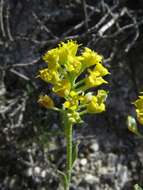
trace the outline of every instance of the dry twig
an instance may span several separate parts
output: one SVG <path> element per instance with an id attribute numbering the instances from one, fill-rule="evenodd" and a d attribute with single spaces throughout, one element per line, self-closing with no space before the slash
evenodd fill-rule
<path id="1" fill-rule="evenodd" d="M 4 2 L 5 1 L 1 0 L 0 7 L 0 24 L 3 38 L 4 37 L 6 37 L 6 34 L 4 26 L 4 11 L 3 13 L 4 6 Z"/>

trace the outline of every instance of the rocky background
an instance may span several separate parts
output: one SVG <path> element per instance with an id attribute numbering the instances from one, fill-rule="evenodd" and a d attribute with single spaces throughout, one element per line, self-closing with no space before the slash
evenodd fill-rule
<path id="1" fill-rule="evenodd" d="M 55 190 L 60 189 L 56 168 L 63 169 L 65 161 L 65 144 L 60 123 L 60 116 L 56 113 L 50 112 L 40 107 L 37 103 L 37 98 L 41 92 L 49 93 L 49 88 L 41 81 L 35 78 L 39 68 L 44 66 L 40 56 L 47 50 L 56 46 L 58 42 L 68 39 L 72 39 L 76 40 L 80 43 L 93 49 L 104 55 L 104 63 L 112 73 L 109 77 L 109 96 L 107 102 L 107 112 L 99 115 L 88 115 L 84 117 L 85 123 L 83 126 L 75 126 L 74 135 L 74 140 L 80 142 L 79 149 L 79 158 L 76 163 L 73 172 L 71 190 L 134 190 L 133 186 L 137 183 L 143 186 L 143 141 L 128 131 L 126 121 L 129 114 L 135 116 L 133 105 L 131 103 L 136 99 L 139 92 L 143 90 L 143 4 L 142 0 L 130 1 L 132 0 L 21 0 L 0 0 L 0 190 Z M 60 99 L 56 98 L 59 103 L 60 105 Z M 138 127 L 142 130 L 141 126 Z"/>

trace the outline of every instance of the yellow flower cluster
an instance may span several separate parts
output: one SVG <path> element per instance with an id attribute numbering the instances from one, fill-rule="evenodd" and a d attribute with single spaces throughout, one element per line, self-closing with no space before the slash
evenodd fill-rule
<path id="1" fill-rule="evenodd" d="M 103 77 L 109 74 L 108 69 L 103 66 L 102 61 L 103 60 L 102 56 L 88 48 L 85 48 L 81 54 L 82 55 L 77 55 L 78 48 L 80 45 L 75 41 L 70 40 L 65 43 L 63 41 L 58 47 L 51 50 L 47 51 L 43 57 L 43 60 L 47 63 L 47 67 L 39 71 L 39 77 L 44 81 L 52 84 L 52 91 L 59 96 L 65 98 L 65 102 L 63 104 L 63 110 L 67 111 L 70 118 L 73 123 L 81 121 L 80 116 L 81 115 L 86 112 L 91 113 L 99 113 L 105 110 L 105 100 L 107 96 L 107 92 L 104 90 L 98 90 L 97 94 L 95 95 L 86 91 L 90 89 L 90 88 L 95 87 L 108 83 Z M 43 106 L 51 108 L 54 104 L 52 99 L 46 95 L 40 97 L 39 101 Z M 79 77 L 83 72 L 85 76 L 83 80 L 79 80 Z"/>
<path id="2" fill-rule="evenodd" d="M 142 95 L 140 96 L 139 97 L 134 103 L 136 108 L 137 119 L 139 122 L 139 123 L 143 125 L 143 95 Z"/>

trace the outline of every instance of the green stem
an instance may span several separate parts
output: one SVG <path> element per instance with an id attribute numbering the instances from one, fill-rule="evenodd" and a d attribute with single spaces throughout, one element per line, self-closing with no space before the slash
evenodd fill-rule
<path id="1" fill-rule="evenodd" d="M 71 174 L 72 166 L 72 126 L 70 123 L 67 128 L 67 135 L 66 139 L 67 145 L 67 169 L 66 174 L 67 172 L 67 178 L 70 185 Z"/>
<path id="2" fill-rule="evenodd" d="M 85 79 L 83 79 L 81 80 L 76 83 L 75 84 L 74 86 L 75 88 L 79 86 L 80 85 L 84 84 L 85 83 Z"/>
<path id="3" fill-rule="evenodd" d="M 66 190 L 69 190 L 70 186 L 71 177 L 72 167 L 72 137 L 73 139 L 72 134 L 72 124 L 69 120 L 68 116 L 66 114 L 64 118 L 65 130 L 66 146 L 66 169 L 67 185 Z"/>
<path id="4" fill-rule="evenodd" d="M 80 116 L 88 113 L 88 111 L 86 110 L 84 110 L 80 112 L 79 113 Z"/>
<path id="5" fill-rule="evenodd" d="M 143 135 L 139 132 L 138 131 L 134 133 L 140 138 L 143 139 Z"/>
<path id="6" fill-rule="evenodd" d="M 81 93 L 87 90 L 89 88 L 86 86 L 82 86 L 76 89 L 76 91 L 80 93 Z"/>
<path id="7" fill-rule="evenodd" d="M 50 109 L 52 109 L 52 110 L 60 112 L 63 112 L 63 110 L 56 107 L 54 107 Z"/>

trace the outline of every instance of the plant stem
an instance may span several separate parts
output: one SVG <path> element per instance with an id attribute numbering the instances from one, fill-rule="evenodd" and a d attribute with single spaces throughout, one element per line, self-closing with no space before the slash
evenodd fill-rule
<path id="1" fill-rule="evenodd" d="M 74 86 L 75 88 L 79 86 L 80 85 L 84 84 L 85 83 L 85 79 L 83 79 L 81 80 L 76 83 L 75 84 Z"/>
<path id="2" fill-rule="evenodd" d="M 69 190 L 70 186 L 71 177 L 72 167 L 72 124 L 69 120 L 68 116 L 66 114 L 64 118 L 65 120 L 65 130 L 66 146 L 66 170 L 67 184 L 68 184 L 66 188 L 66 190 Z"/>

